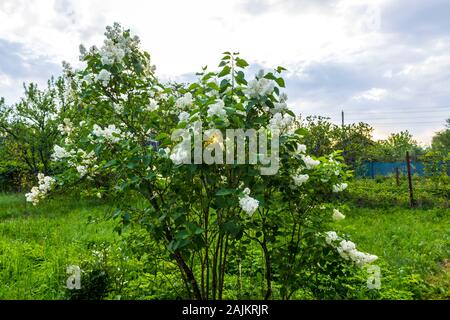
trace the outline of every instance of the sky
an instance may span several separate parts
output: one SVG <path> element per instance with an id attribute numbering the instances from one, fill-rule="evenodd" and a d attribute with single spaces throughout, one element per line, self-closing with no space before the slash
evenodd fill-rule
<path id="1" fill-rule="evenodd" d="M 290 107 L 298 114 L 327 116 L 335 123 L 341 123 L 341 110 L 345 111 L 345 123 L 366 122 L 375 127 L 374 138 L 383 140 L 389 133 L 409 130 L 420 144 L 428 145 L 434 133 L 444 128 L 445 119 L 450 117 L 450 0 L 189 0 L 140 1 L 136 0 L 0 0 L 0 97 L 5 97 L 7 103 L 12 104 L 20 99 L 24 82 L 35 82 L 44 87 L 51 75 L 60 75 L 62 60 L 79 67 L 79 44 L 101 46 L 106 26 L 118 22 L 140 37 L 143 49 L 150 53 L 160 80 L 188 81 L 205 65 L 216 69 L 223 51 L 236 51 L 251 64 L 251 70 L 269 70 L 280 65 L 288 69 L 285 75 Z"/>

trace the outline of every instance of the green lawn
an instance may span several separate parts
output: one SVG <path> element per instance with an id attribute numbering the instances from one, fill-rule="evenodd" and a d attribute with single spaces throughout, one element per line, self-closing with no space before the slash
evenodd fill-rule
<path id="1" fill-rule="evenodd" d="M 67 291 L 64 287 L 67 278 L 66 269 L 70 264 L 79 265 L 89 257 L 97 244 L 106 243 L 119 243 L 120 237 L 114 230 L 115 222 L 105 218 L 110 208 L 99 200 L 93 201 L 57 198 L 35 207 L 25 203 L 23 195 L 0 195 L 0 299 L 46 299 L 67 298 Z M 395 207 L 387 208 L 354 208 L 349 211 L 345 220 L 335 223 L 334 228 L 340 233 L 347 234 L 357 245 L 360 250 L 378 255 L 383 272 L 382 285 L 383 281 L 396 290 L 405 291 L 404 298 L 419 299 L 427 299 L 431 298 L 450 299 L 450 213 L 448 209 L 419 209 L 413 210 Z M 128 293 L 124 297 L 145 298 L 152 298 L 146 293 Z M 161 292 L 168 291 L 172 292 L 178 288 L 171 281 L 173 288 L 156 285 Z M 122 271 L 139 273 L 139 268 L 145 268 L 134 259 L 134 270 Z M 150 274 L 144 270 L 143 277 L 149 278 Z M 133 290 L 132 284 L 127 283 L 128 290 Z M 143 278 L 139 279 L 141 289 Z"/>
<path id="2" fill-rule="evenodd" d="M 446 209 L 413 209 L 393 208 L 381 209 L 353 208 L 347 215 L 345 220 L 336 223 L 336 230 L 349 235 L 352 240 L 363 250 L 378 255 L 383 264 L 384 262 L 390 273 L 383 276 L 389 277 L 396 287 L 400 289 L 407 289 L 415 293 L 417 298 L 450 298 L 450 269 L 448 263 L 450 259 L 450 211 Z"/>
<path id="3" fill-rule="evenodd" d="M 67 277 L 65 273 L 67 266 L 78 263 L 81 257 L 88 254 L 87 244 L 90 242 L 111 240 L 118 235 L 112 232 L 113 228 L 112 221 L 103 221 L 88 224 L 88 216 L 100 217 L 104 214 L 106 207 L 92 202 L 82 202 L 75 200 L 58 201 L 54 200 L 36 207 L 26 204 L 22 195 L 0 195 L 0 299 L 53 299 L 61 297 L 64 289 L 63 285 Z"/>

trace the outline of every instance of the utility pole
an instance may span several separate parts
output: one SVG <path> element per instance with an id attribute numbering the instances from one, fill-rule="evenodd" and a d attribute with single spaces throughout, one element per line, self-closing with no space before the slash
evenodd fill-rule
<path id="1" fill-rule="evenodd" d="M 344 113 L 343 109 L 341 113 L 342 123 L 342 128 L 343 130 L 345 125 L 344 118 Z"/>

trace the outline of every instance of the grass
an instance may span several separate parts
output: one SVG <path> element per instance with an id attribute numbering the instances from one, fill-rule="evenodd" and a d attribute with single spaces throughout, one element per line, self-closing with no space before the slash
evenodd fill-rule
<path id="1" fill-rule="evenodd" d="M 64 287 L 67 278 L 66 269 L 68 265 L 80 265 L 92 252 L 93 245 L 104 243 L 118 243 L 120 237 L 114 232 L 115 222 L 105 218 L 105 214 L 110 210 L 109 206 L 99 200 L 90 201 L 73 198 L 57 198 L 34 207 L 25 203 L 23 195 L 0 194 L 0 299 L 67 299 L 67 292 Z M 450 211 L 445 208 L 417 209 L 413 210 L 398 206 L 366 208 L 350 205 L 346 219 L 335 223 L 334 227 L 339 233 L 346 234 L 357 244 L 359 250 L 375 254 L 381 257 L 377 263 L 382 267 L 383 277 L 382 281 L 396 290 L 403 290 L 406 298 L 417 299 L 450 299 Z M 171 291 L 170 287 L 158 285 L 159 290 L 154 297 L 161 297 L 161 292 Z M 142 265 L 135 261 L 137 267 L 133 272 L 140 274 Z M 143 277 L 150 277 L 149 273 L 144 273 Z M 130 286 L 129 291 L 135 290 Z"/>
<path id="2" fill-rule="evenodd" d="M 106 207 L 94 202 L 81 202 L 76 199 L 63 200 L 56 199 L 37 207 L 33 207 L 25 203 L 23 195 L 0 195 L 0 299 L 55 299 L 63 297 L 63 285 L 67 277 L 65 273 L 67 266 L 78 263 L 82 257 L 88 254 L 89 243 L 105 241 L 112 241 L 116 234 L 112 232 L 113 228 L 112 221 L 103 220 L 97 223 L 87 224 L 90 216 L 100 217 L 104 214 Z"/>
<path id="3" fill-rule="evenodd" d="M 413 297 L 422 299 L 431 298 L 439 298 L 446 299 L 450 298 L 450 289 L 448 261 L 450 254 L 450 211 L 446 209 L 417 209 L 413 210 L 393 207 L 384 209 L 371 209 L 354 207 L 347 215 L 346 219 L 335 224 L 335 229 L 348 235 L 358 246 L 360 250 L 376 254 L 389 270 L 391 280 L 398 289 L 407 286 L 411 286 L 410 290 L 414 293 Z"/>

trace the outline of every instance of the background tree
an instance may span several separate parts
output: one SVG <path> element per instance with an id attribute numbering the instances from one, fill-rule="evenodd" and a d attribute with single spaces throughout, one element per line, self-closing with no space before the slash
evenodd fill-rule
<path id="1" fill-rule="evenodd" d="M 36 84 L 32 83 L 24 86 L 24 96 L 20 102 L 10 106 L 6 105 L 3 99 L 0 102 L 0 134 L 2 138 L 2 162 L 14 160 L 17 166 L 25 168 L 29 174 L 34 175 L 40 172 L 47 174 L 51 171 L 50 159 L 54 145 L 64 128 L 59 124 L 64 123 L 64 119 L 68 119 L 72 118 L 69 112 L 70 106 L 73 106 L 73 99 L 70 95 L 70 89 L 66 80 L 62 77 L 54 81 L 53 78 L 48 81 L 48 85 L 46 89 L 40 90 Z"/>
<path id="2" fill-rule="evenodd" d="M 448 154 L 450 151 L 450 118 L 446 120 L 446 129 L 439 132 L 434 135 L 432 139 L 432 147 L 433 151 L 444 154 Z"/>

